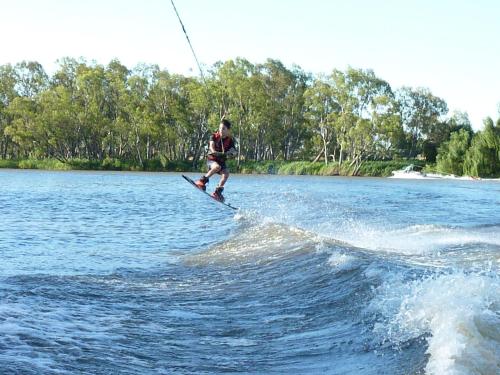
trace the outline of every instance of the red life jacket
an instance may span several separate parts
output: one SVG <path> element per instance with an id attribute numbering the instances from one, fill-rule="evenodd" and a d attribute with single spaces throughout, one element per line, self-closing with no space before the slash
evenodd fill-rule
<path id="1" fill-rule="evenodd" d="M 235 147 L 234 142 L 231 136 L 230 136 L 225 137 L 227 138 L 221 139 L 221 134 L 217 131 L 218 132 L 213 133 L 210 139 L 210 140 L 214 142 L 214 147 L 215 151 L 220 152 L 226 152 L 231 149 Z M 225 161 L 221 159 L 220 159 L 213 155 L 208 155 L 208 160 L 218 161 L 216 162 L 221 163 Z"/>

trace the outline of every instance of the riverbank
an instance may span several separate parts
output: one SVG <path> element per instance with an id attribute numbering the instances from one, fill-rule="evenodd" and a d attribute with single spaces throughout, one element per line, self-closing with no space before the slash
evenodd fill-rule
<path id="1" fill-rule="evenodd" d="M 194 168 L 191 161 L 167 161 L 155 160 L 145 161 L 142 166 L 134 162 L 111 159 L 106 159 L 102 161 L 95 161 L 79 159 L 73 159 L 65 162 L 55 159 L 30 159 L 16 160 L 9 159 L 0 161 L 0 168 L 23 169 L 62 170 L 102 170 L 125 171 L 172 172 L 203 172 L 206 166 L 202 161 Z M 327 165 L 322 162 L 298 161 L 248 161 L 242 162 L 238 165 L 236 161 L 232 160 L 227 163 L 232 172 L 246 174 L 267 174 L 294 175 L 353 176 L 353 171 L 346 162 L 341 166 L 332 162 Z M 400 160 L 396 161 L 364 161 L 356 176 L 385 177 L 390 176 L 392 171 L 401 169 L 410 164 L 425 167 L 425 163 L 418 160 Z"/>

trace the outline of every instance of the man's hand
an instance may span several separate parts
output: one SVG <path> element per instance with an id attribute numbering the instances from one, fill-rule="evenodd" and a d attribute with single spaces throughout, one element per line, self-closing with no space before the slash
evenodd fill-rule
<path id="1" fill-rule="evenodd" d="M 226 154 L 222 152 L 214 151 L 215 152 L 210 152 L 209 155 L 211 155 L 221 159 L 224 159 L 225 160 L 227 156 Z"/>
<path id="2" fill-rule="evenodd" d="M 229 150 L 226 153 L 226 157 L 231 158 L 235 158 L 237 156 L 238 152 L 233 148 Z"/>

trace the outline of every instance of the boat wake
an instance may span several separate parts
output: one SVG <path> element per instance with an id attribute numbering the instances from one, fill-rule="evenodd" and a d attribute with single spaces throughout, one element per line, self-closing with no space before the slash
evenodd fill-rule
<path id="1" fill-rule="evenodd" d="M 298 273 L 294 278 L 303 280 L 302 299 L 318 294 L 318 284 L 311 281 L 318 268 L 329 267 L 332 277 L 331 291 L 322 291 L 331 298 L 332 307 L 339 306 L 346 301 L 340 299 L 340 294 L 349 292 L 353 297 L 352 304 L 362 306 L 362 313 L 352 313 L 353 324 L 364 324 L 371 333 L 373 342 L 369 346 L 374 350 L 381 350 L 388 345 L 411 355 L 423 355 L 414 346 L 425 347 L 429 360 L 421 359 L 427 374 L 497 374 L 500 367 L 500 282 L 497 271 L 500 263 L 500 231 L 497 225 L 468 228 L 449 227 L 433 225 L 415 225 L 393 230 L 376 230 L 360 224 L 338 229 L 332 236 L 326 236 L 324 230 L 317 232 L 294 227 L 267 219 L 256 220 L 250 216 L 240 215 L 237 219 L 240 224 L 230 238 L 196 254 L 185 257 L 184 262 L 192 267 L 212 265 L 229 267 L 250 265 L 264 269 L 271 264 L 282 264 L 279 274 L 273 273 L 274 283 Z M 289 261 L 297 261 L 301 266 L 289 266 Z M 332 310 L 328 312 L 334 316 L 339 312 Z M 349 279 L 340 278 L 349 273 Z M 292 310 L 289 314 L 299 314 Z M 365 337 L 365 343 L 371 340 Z"/>

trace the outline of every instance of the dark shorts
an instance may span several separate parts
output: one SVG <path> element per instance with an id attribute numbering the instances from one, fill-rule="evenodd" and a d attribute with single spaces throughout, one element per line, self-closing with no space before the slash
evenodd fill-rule
<path id="1" fill-rule="evenodd" d="M 219 162 L 212 160 L 208 160 L 207 162 L 207 166 L 209 170 L 211 169 L 213 164 L 215 163 L 219 165 L 220 165 L 221 169 L 218 173 L 219 174 L 226 173 L 230 172 L 229 171 L 225 163 L 226 162 Z"/>

